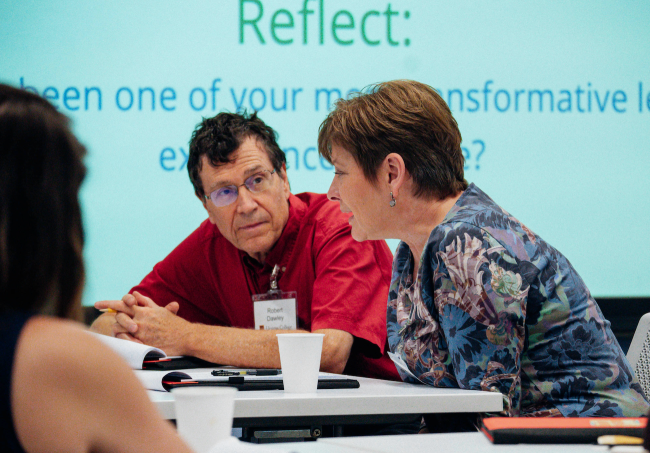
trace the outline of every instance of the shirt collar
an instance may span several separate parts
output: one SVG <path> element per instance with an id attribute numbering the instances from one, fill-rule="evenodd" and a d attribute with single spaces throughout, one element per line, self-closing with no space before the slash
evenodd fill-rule
<path id="1" fill-rule="evenodd" d="M 454 205 L 448 212 L 445 217 L 440 224 L 448 223 L 454 218 L 459 211 L 463 209 L 466 204 L 468 199 L 477 195 L 482 192 L 474 183 L 470 183 L 467 189 L 465 189 L 459 198 Z"/>

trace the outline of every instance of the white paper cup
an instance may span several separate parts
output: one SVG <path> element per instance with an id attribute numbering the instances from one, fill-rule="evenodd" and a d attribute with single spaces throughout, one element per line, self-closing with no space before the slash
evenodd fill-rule
<path id="1" fill-rule="evenodd" d="M 288 393 L 315 393 L 317 389 L 318 379 L 324 334 L 314 333 L 287 333 L 285 334 L 277 334 L 280 357 L 281 363 L 284 391 Z"/>
<path id="2" fill-rule="evenodd" d="M 209 451 L 214 444 L 231 436 L 234 405 L 234 399 L 237 389 L 232 387 L 182 387 L 171 390 L 175 400 L 176 419 L 178 434 L 198 453 L 204 453 Z"/>

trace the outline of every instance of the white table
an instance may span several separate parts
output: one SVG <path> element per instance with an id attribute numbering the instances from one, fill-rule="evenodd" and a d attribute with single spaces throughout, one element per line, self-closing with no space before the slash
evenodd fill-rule
<path id="1" fill-rule="evenodd" d="M 417 435 L 375 436 L 336 438 L 325 438 L 312 442 L 288 443 L 279 443 L 262 446 L 252 445 L 248 447 L 243 444 L 237 453 L 298 453 L 398 453 L 407 452 L 476 453 L 613 453 L 617 450 L 609 450 L 607 446 L 584 444 L 525 444 L 497 445 L 491 444 L 483 434 L 477 432 L 472 433 L 428 434 Z"/>
<path id="2" fill-rule="evenodd" d="M 602 453 L 608 451 L 608 447 L 588 444 L 524 444 L 494 445 L 481 433 L 423 434 L 417 435 L 375 436 L 339 438 L 327 438 L 319 439 L 316 443 L 321 445 L 312 453 L 328 451 L 322 448 L 324 444 L 332 447 L 331 452 L 359 451 L 382 453 L 418 452 L 438 451 L 448 453 L 474 452 L 481 453 L 561 453 Z M 288 444 L 276 444 L 284 449 L 294 451 L 298 453 L 311 453 L 307 444 L 301 447 L 295 447 Z"/>
<path id="3" fill-rule="evenodd" d="M 436 388 L 427 386 L 366 378 L 354 377 L 360 382 L 360 389 L 335 389 L 319 390 L 314 394 L 287 394 L 278 390 L 238 392 L 235 402 L 233 427 L 263 427 L 324 425 L 339 426 L 350 424 L 398 423 L 416 419 L 420 414 L 433 413 L 478 412 L 497 412 L 502 410 L 502 395 L 497 393 L 467 390 Z M 149 391 L 149 396 L 165 419 L 175 419 L 174 400 L 173 393 Z"/>
<path id="4" fill-rule="evenodd" d="M 607 446 L 601 445 L 575 444 L 532 444 L 494 445 L 481 433 L 452 433 L 450 434 L 415 434 L 402 436 L 335 437 L 319 439 L 315 442 L 285 443 L 271 445 L 279 451 L 298 453 L 365 453 L 439 452 L 450 453 L 584 453 L 605 453 L 609 451 Z"/>
<path id="5" fill-rule="evenodd" d="M 279 390 L 250 391 L 238 392 L 235 403 L 234 418 L 316 416 L 335 416 L 385 414 L 409 414 L 471 412 L 497 412 L 503 410 L 501 393 L 441 388 L 368 378 L 354 377 L 361 384 L 359 389 L 337 389 L 319 390 L 314 394 L 287 394 Z M 175 419 L 174 400 L 173 393 L 148 391 L 150 397 L 165 419 Z"/>

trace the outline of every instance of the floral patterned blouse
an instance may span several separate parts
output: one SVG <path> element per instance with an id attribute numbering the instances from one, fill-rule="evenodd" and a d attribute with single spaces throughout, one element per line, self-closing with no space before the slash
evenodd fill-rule
<path id="1" fill-rule="evenodd" d="M 590 416 L 594 417 L 643 416 L 648 413 L 649 406 L 611 329 L 585 284 L 567 259 L 559 252 L 501 208 L 473 183 L 461 196 L 442 222 L 431 233 L 421 258 L 416 280 L 412 283 L 413 257 L 406 243 L 400 243 L 394 261 L 387 313 L 389 350 L 399 356 L 418 379 L 429 385 L 499 392 L 504 396 L 504 416 Z M 404 380 L 414 380 L 400 370 Z"/>

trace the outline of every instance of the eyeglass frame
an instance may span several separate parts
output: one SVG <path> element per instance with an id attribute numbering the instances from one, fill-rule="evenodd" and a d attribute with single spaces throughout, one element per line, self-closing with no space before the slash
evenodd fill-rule
<path id="1" fill-rule="evenodd" d="M 237 199 L 239 195 L 239 188 L 243 186 L 247 188 L 251 193 L 261 193 L 267 190 L 269 188 L 259 191 L 255 191 L 251 189 L 248 185 L 248 181 L 257 176 L 263 173 L 268 172 L 270 176 L 276 173 L 275 167 L 273 170 L 263 169 L 246 178 L 243 184 L 237 185 L 232 184 L 220 187 L 214 190 L 208 194 L 204 194 L 204 199 L 207 201 L 211 201 L 215 207 L 223 207 L 228 206 L 234 203 Z M 231 202 L 224 205 L 218 206 L 212 198 L 212 194 L 226 188 L 230 188 L 235 190 L 236 196 Z"/>

